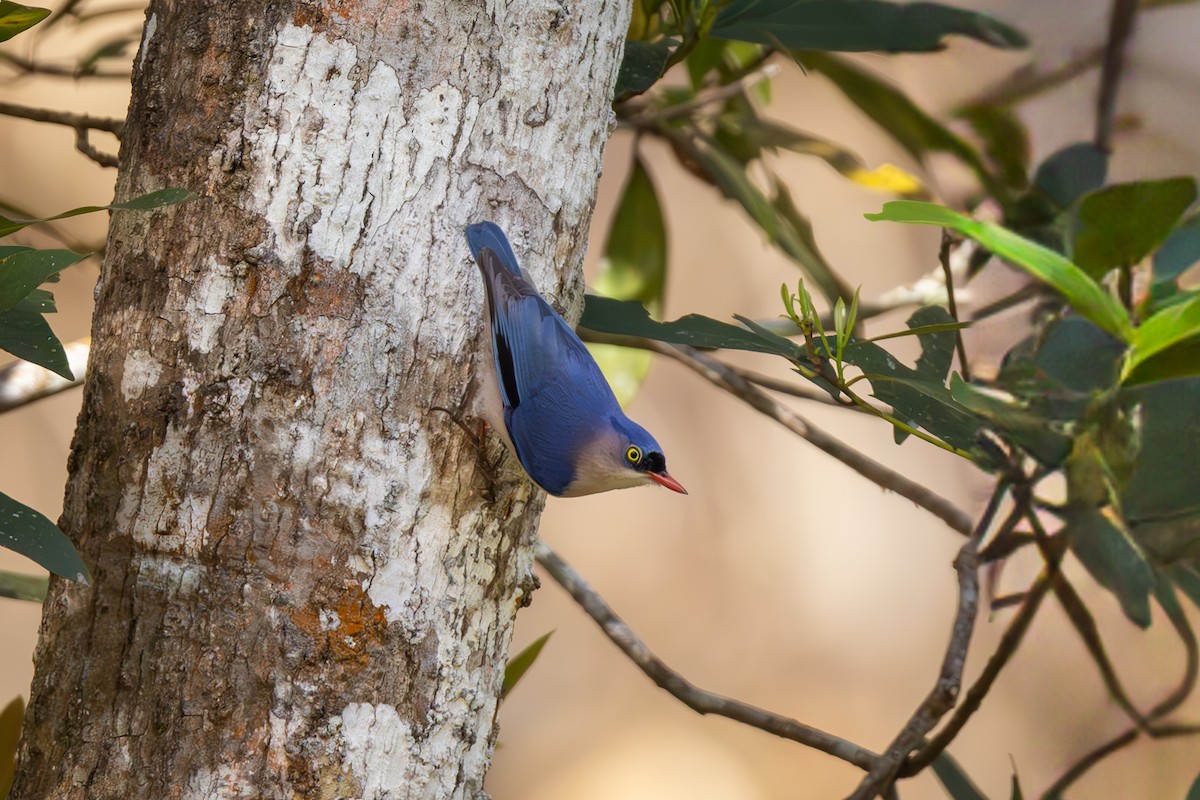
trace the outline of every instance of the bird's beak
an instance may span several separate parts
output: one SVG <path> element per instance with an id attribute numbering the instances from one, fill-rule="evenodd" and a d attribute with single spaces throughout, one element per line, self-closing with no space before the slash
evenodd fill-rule
<path id="1" fill-rule="evenodd" d="M 686 495 L 688 494 L 685 488 L 675 479 L 666 472 L 657 473 L 653 472 L 646 472 L 647 476 L 652 480 L 662 486 L 673 491 Z"/>

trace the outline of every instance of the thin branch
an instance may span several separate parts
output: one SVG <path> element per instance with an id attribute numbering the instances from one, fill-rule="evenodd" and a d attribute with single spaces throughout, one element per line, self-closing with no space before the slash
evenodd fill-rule
<path id="1" fill-rule="evenodd" d="M 942 664 L 934 687 L 913 713 L 904 727 L 889 746 L 882 759 L 866 776 L 851 796 L 851 800 L 869 800 L 888 790 L 894 783 L 901 765 L 944 715 L 953 708 L 960 692 L 962 676 L 978 610 L 980 592 L 978 572 L 979 564 L 978 548 L 990 527 L 1001 502 L 1008 490 L 1008 481 L 1000 480 L 996 484 L 988 504 L 971 534 L 953 561 L 959 584 L 958 607 Z"/>
<path id="2" fill-rule="evenodd" d="M 84 72 L 77 66 L 73 67 L 36 62 L 8 53 L 0 52 L 0 62 L 8 65 L 24 75 L 29 75 L 33 74 L 76 79 L 88 78 L 117 79 L 129 80 L 131 76 L 130 70 L 111 71 L 94 69 Z"/>
<path id="3" fill-rule="evenodd" d="M 1108 37 L 1104 50 L 1100 88 L 1098 96 L 1094 140 L 1095 145 L 1101 152 L 1110 153 L 1116 111 L 1116 100 L 1127 47 L 1132 34 L 1139 3 L 1135 0 L 1113 0 Z"/>
<path id="4" fill-rule="evenodd" d="M 1052 584 L 1054 576 L 1058 571 L 1065 545 L 1057 536 L 1053 541 L 1052 561 L 1048 561 L 1043 571 L 1025 595 L 1023 603 L 1005 631 L 996 649 L 979 677 L 969 690 L 950 718 L 924 748 L 907 758 L 898 771 L 899 777 L 909 777 L 923 771 L 945 749 L 979 708 L 999 675 L 1015 654 Z M 1026 505 L 1019 489 L 1014 491 L 1019 506 L 1030 516 L 1036 515 Z"/>
<path id="5" fill-rule="evenodd" d="M 125 121 L 115 118 L 101 117 L 37 107 L 31 107 L 0 101 L 0 115 L 65 126 L 77 129 L 92 129 L 107 132 L 120 139 L 125 129 Z"/>
<path id="6" fill-rule="evenodd" d="M 725 365 L 748 381 L 765 389 L 801 399 L 812 401 L 865 414 L 870 412 L 851 402 L 839 402 L 835 400 L 826 392 L 757 372 Z"/>
<path id="7" fill-rule="evenodd" d="M 1104 52 L 1103 46 L 1097 46 L 1086 51 L 1077 57 L 1045 73 L 1038 73 L 1034 67 L 1018 70 L 1003 82 L 986 90 L 955 110 L 956 115 L 972 107 L 981 106 L 1011 107 L 1047 91 L 1068 83 L 1101 63 Z"/>
<path id="8" fill-rule="evenodd" d="M 1131 727 L 1089 753 L 1074 765 L 1042 794 L 1043 800 L 1059 800 L 1063 792 L 1091 768 L 1108 756 L 1124 748 L 1138 739 L 1142 731 L 1136 727 Z M 1169 738 L 1200 734 L 1200 725 L 1165 725 L 1146 731 L 1153 738 Z"/>
<path id="9" fill-rule="evenodd" d="M 939 261 L 942 267 L 945 282 L 949 312 L 955 323 L 960 321 L 955 295 L 954 282 L 950 261 L 951 250 L 955 241 L 947 229 L 943 228 L 941 243 L 939 250 Z M 963 337 L 961 329 L 955 329 L 955 343 L 963 380 L 969 382 L 971 378 Z"/>
<path id="10" fill-rule="evenodd" d="M 689 100 L 660 108 L 646 107 L 636 109 L 632 114 L 621 113 L 621 121 L 625 124 L 638 128 L 652 127 L 658 123 L 689 116 L 707 105 L 727 100 L 740 94 L 762 81 L 771 79 L 782 70 L 778 64 L 764 64 L 757 69 L 726 84 L 702 90 Z"/>
<path id="11" fill-rule="evenodd" d="M 688 346 L 674 345 L 634 337 L 610 336 L 580 328 L 579 334 L 586 341 L 613 343 L 647 349 L 667 356 L 688 367 L 715 385 L 741 399 L 756 410 L 773 419 L 794 433 L 886 490 L 894 491 L 945 522 L 952 529 L 966 535 L 974 528 L 970 516 L 948 500 L 916 482 L 868 457 L 810 423 L 787 406 L 778 402 L 733 370 L 706 354 Z"/>
<path id="12" fill-rule="evenodd" d="M 698 713 L 720 715 L 832 755 L 866 770 L 871 768 L 879 759 L 878 755 L 854 743 L 783 716 L 698 688 L 656 656 L 628 625 L 620 619 L 607 603 L 583 578 L 544 541 L 538 540 L 535 545 L 536 560 L 571 596 L 625 655 L 657 685 Z"/>
<path id="13" fill-rule="evenodd" d="M 90 143 L 87 128 L 77 128 L 75 146 L 78 151 L 100 165 L 105 167 L 118 168 L 120 163 L 118 157 L 103 152 Z"/>
<path id="14" fill-rule="evenodd" d="M 17 361 L 0 369 L 0 413 L 10 411 L 35 401 L 80 385 L 83 381 L 90 349 L 90 339 L 83 339 L 64 345 L 70 367 L 75 379 L 69 380 L 37 365 L 24 361 Z"/>

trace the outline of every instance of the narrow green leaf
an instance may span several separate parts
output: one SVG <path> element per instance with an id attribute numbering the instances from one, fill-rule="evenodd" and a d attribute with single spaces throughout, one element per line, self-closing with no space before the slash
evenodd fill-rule
<path id="1" fill-rule="evenodd" d="M 954 322 L 923 325 L 905 330 L 888 333 L 870 337 L 867 341 L 877 342 L 897 338 L 909 336 L 919 336 L 937 333 L 948 332 L 970 328 L 973 323 L 969 322 Z"/>
<path id="2" fill-rule="evenodd" d="M 1191 786 L 1186 796 L 1185 800 L 1200 800 L 1200 776 L 1199 774 Z"/>
<path id="3" fill-rule="evenodd" d="M 9 310 L 36 288 L 63 269 L 84 259 L 86 255 L 77 254 L 67 250 L 24 250 L 0 259 L 0 312 Z"/>
<path id="4" fill-rule="evenodd" d="M 514 657 L 508 660 L 505 670 L 501 692 L 501 699 L 506 698 L 524 676 L 536 660 L 547 642 L 555 631 L 551 630 L 533 641 Z"/>
<path id="5" fill-rule="evenodd" d="M 44 8 L 27 6 L 5 0 L 0 5 L 0 42 L 6 41 L 33 26 L 50 15 L 51 11 Z"/>
<path id="6" fill-rule="evenodd" d="M 0 571 L 0 597 L 43 603 L 48 590 L 48 578 L 44 575 L 35 575 L 6 571 Z"/>
<path id="7" fill-rule="evenodd" d="M 8 797 L 15 776 L 16 760 L 20 736 L 25 710 L 24 698 L 19 695 L 8 703 L 0 714 L 0 797 Z"/>
<path id="8" fill-rule="evenodd" d="M 1027 43 L 1025 37 L 1014 28 L 984 14 L 934 3 L 923 2 L 899 4 L 874 0 L 804 0 L 734 0 L 722 8 L 709 34 L 714 38 L 748 41 L 766 45 L 780 44 L 791 49 L 858 52 L 864 51 L 921 52 L 942 49 L 945 36 L 964 35 L 998 48 L 1023 48 Z"/>
<path id="9" fill-rule="evenodd" d="M 1020 783 L 1018 774 L 1014 763 L 1012 778 L 1011 776 L 1010 800 L 1023 800 L 1023 794 Z"/>
<path id="10" fill-rule="evenodd" d="M 588 294 L 585 299 L 585 306 L 579 327 L 602 333 L 640 337 L 671 343 L 711 349 L 732 349 L 782 355 L 775 346 L 744 328 L 692 313 L 672 322 L 659 322 L 651 319 L 643 306 L 635 301 L 619 301 Z"/>
<path id="11" fill-rule="evenodd" d="M 1070 207 L 1078 199 L 1089 192 L 1099 189 L 1106 181 L 1108 156 L 1088 141 L 1068 146 L 1048 157 L 1039 167 L 1034 179 L 1035 185 L 1058 207 L 1064 209 Z"/>
<path id="12" fill-rule="evenodd" d="M 1194 296 L 1188 301 L 1172 305 L 1153 315 L 1136 328 L 1133 335 L 1131 348 L 1124 369 L 1123 378 L 1128 376 L 1142 364 L 1152 357 L 1174 346 L 1200 335 L 1200 294 Z"/>
<path id="13" fill-rule="evenodd" d="M 102 206 L 87 206 L 74 209 L 53 216 L 36 219 L 24 219 L 16 220 L 0 216 L 0 237 L 6 236 L 32 224 L 62 219 L 105 210 L 151 210 L 193 199 L 198 196 L 187 190 L 174 188 L 167 188 L 142 195 L 129 201 Z"/>
<path id="14" fill-rule="evenodd" d="M 987 106 L 972 106 L 959 111 L 958 115 L 967 121 L 984 143 L 986 156 L 994 166 L 994 171 L 1006 184 L 1014 189 L 1024 189 L 1028 183 L 1028 172 L 1030 157 L 1030 146 L 1027 133 L 1014 110 L 1010 108 Z"/>
<path id="15" fill-rule="evenodd" d="M 1190 379 L 1141 387 L 1131 393 L 1139 400 L 1141 443 L 1131 474 L 1121 497 L 1121 507 L 1127 518 L 1137 522 L 1200 512 L 1200 469 L 1196 468 L 1200 448 L 1200 380 Z"/>
<path id="16" fill-rule="evenodd" d="M 70 540 L 45 516 L 0 492 L 0 545 L 8 548 L 29 558 L 51 572 L 69 579 L 86 583 L 90 581 L 87 570 Z"/>
<path id="17" fill-rule="evenodd" d="M 0 348 L 22 359 L 46 368 L 69 380 L 74 380 L 65 351 L 43 316 L 41 309 L 43 305 L 42 292 L 37 290 L 29 295 L 10 309 L 0 312 Z"/>
<path id="18" fill-rule="evenodd" d="M 902 92 L 869 72 L 828 53 L 808 51 L 796 55 L 804 67 L 819 72 L 836 85 L 846 97 L 916 159 L 922 163 L 930 152 L 944 152 L 952 155 L 972 170 L 981 184 L 995 197 L 1004 197 L 1007 193 L 1005 186 L 993 177 L 979 154 L 964 140 L 927 114 Z"/>
<path id="19" fill-rule="evenodd" d="M 931 766 L 935 775 L 953 800 L 986 800 L 986 796 L 979 790 L 948 752 L 944 751 L 934 759 Z"/>
<path id="20" fill-rule="evenodd" d="M 1109 332 L 1128 342 L 1132 337 L 1132 330 L 1127 313 L 1118 301 L 1080 269 L 1058 253 L 993 223 L 976 221 L 937 204 L 905 200 L 887 202 L 880 213 L 866 215 L 866 219 L 937 225 L 950 228 L 978 242 L 998 256 L 1019 267 L 1059 291 L 1076 311 Z"/>
<path id="21" fill-rule="evenodd" d="M 1088 194 L 1079 202 L 1078 223 L 1081 227 L 1074 240 L 1073 261 L 1088 274 L 1098 279 L 1116 267 L 1136 265 L 1167 238 L 1179 219 L 1196 198 L 1196 182 L 1191 176 L 1157 181 L 1143 181 L 1113 185 Z"/>
<path id="22" fill-rule="evenodd" d="M 1073 506 L 1068 509 L 1065 530 L 1072 552 L 1099 583 L 1115 595 L 1127 617 L 1141 628 L 1148 628 L 1151 622 L 1149 596 L 1154 586 L 1153 571 L 1140 550 L 1126 534 L 1095 507 Z"/>

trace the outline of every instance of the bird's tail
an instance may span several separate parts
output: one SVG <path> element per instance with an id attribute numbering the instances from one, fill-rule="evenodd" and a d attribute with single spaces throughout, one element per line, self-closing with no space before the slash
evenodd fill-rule
<path id="1" fill-rule="evenodd" d="M 467 240 L 476 262 L 480 264 L 480 252 L 484 249 L 488 249 L 494 252 L 503 267 L 511 273 L 518 276 L 522 275 L 518 262 L 509 242 L 501 228 L 493 222 L 485 221 L 467 226 L 465 230 Z"/>

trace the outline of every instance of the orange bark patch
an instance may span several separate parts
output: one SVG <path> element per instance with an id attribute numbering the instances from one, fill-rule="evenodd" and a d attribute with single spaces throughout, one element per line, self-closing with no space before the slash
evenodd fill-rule
<path id="1" fill-rule="evenodd" d="M 340 595 L 336 596 L 331 603 L 322 603 L 318 600 L 304 607 L 293 610 L 290 617 L 294 624 L 318 642 L 327 657 L 340 662 L 357 662 L 358 667 L 365 667 L 369 662 L 371 651 L 383 643 L 388 624 L 384 611 L 373 604 L 358 584 L 347 584 Z"/>

